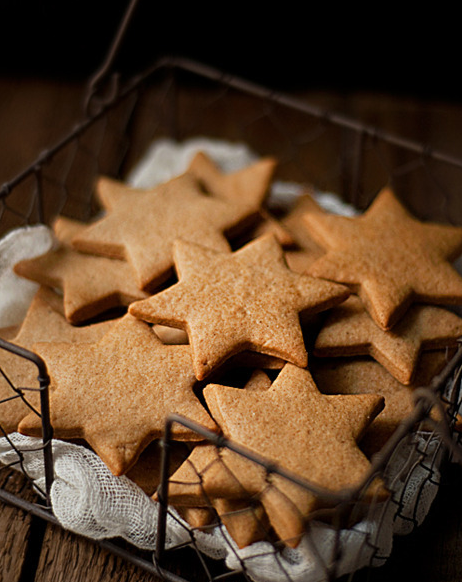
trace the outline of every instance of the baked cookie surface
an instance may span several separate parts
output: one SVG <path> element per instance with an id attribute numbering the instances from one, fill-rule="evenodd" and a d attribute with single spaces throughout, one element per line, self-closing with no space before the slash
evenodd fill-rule
<path id="1" fill-rule="evenodd" d="M 287 267 L 282 249 L 273 235 L 266 235 L 233 252 L 219 252 L 193 243 L 179 240 L 174 243 L 175 261 L 179 279 L 178 283 L 146 299 L 132 303 L 128 311 L 136 317 L 152 323 L 157 323 L 186 329 L 189 337 L 197 379 L 203 379 L 215 368 L 230 356 L 245 350 L 252 350 L 292 362 L 303 367 L 307 365 L 307 354 L 299 318 L 299 313 L 309 311 L 315 313 L 329 308 L 345 300 L 349 293 L 348 289 L 344 286 L 293 272 Z"/>
<path id="2" fill-rule="evenodd" d="M 35 344 L 35 350 L 43 359 L 48 367 L 51 380 L 50 417 L 56 438 L 85 439 L 115 475 L 121 475 L 129 470 L 149 443 L 162 436 L 167 415 L 174 412 L 185 416 L 212 430 L 218 429 L 192 390 L 196 382 L 189 346 L 164 345 L 147 324 L 126 314 L 97 343 L 86 345 L 81 344 L 45 343 Z M 33 436 L 41 433 L 41 427 L 35 415 L 29 415 L 19 424 L 19 432 Z M 175 440 L 201 440 L 198 435 L 177 423 L 172 431 Z"/>
<path id="3" fill-rule="evenodd" d="M 73 247 L 79 250 L 126 260 L 132 265 L 136 273 L 139 289 L 151 290 L 168 278 L 173 268 L 172 244 L 179 237 L 199 243 L 209 247 L 224 250 L 229 248 L 227 236 L 231 236 L 255 217 L 255 204 L 225 196 L 216 196 L 209 192 L 204 192 L 202 185 L 192 172 L 186 172 L 151 189 L 138 189 L 106 177 L 99 180 L 96 187 L 96 192 L 105 212 L 104 216 L 88 226 L 83 232 L 73 238 Z M 265 190 L 268 181 L 266 167 L 263 180 Z"/>
<path id="4" fill-rule="evenodd" d="M 406 210 L 389 187 L 382 189 L 368 209 L 360 216 L 350 217 L 321 212 L 305 212 L 304 219 L 311 235 L 327 252 L 307 269 L 313 275 L 349 285 L 353 291 L 358 293 L 375 322 L 384 329 L 391 329 L 414 301 L 435 304 L 460 304 L 462 300 L 462 278 L 451 264 L 462 252 L 462 228 L 456 226 L 420 222 Z"/>
<path id="5" fill-rule="evenodd" d="M 227 437 L 318 487 L 336 491 L 359 485 L 370 469 L 369 461 L 356 445 L 367 427 L 383 408 L 383 397 L 369 394 L 325 396 L 319 392 L 309 372 L 292 364 L 287 364 L 268 390 L 245 390 L 210 384 L 203 391 L 212 415 Z M 225 448 L 221 453 L 221 459 L 235 479 L 224 478 L 223 468 L 216 462 L 203 475 L 203 489 L 215 497 L 242 498 L 244 490 L 249 494 L 258 494 L 275 531 L 287 544 L 296 546 L 304 530 L 304 521 L 315 508 L 323 504 L 314 492 L 276 474 L 267 476 L 264 468 Z M 370 498 L 387 496 L 380 481 L 374 481 L 369 490 Z"/>
<path id="6" fill-rule="evenodd" d="M 59 245 L 45 254 L 31 259 L 25 259 L 15 265 L 14 269 L 15 273 L 30 280 L 59 289 L 63 294 L 65 315 L 68 321 L 74 324 L 81 324 L 113 308 L 125 307 L 133 301 L 147 297 L 147 293 L 140 290 L 136 282 L 134 271 L 128 261 L 80 253 L 72 248 L 70 241 L 86 228 L 85 224 L 60 216 L 54 221 L 53 228 Z"/>

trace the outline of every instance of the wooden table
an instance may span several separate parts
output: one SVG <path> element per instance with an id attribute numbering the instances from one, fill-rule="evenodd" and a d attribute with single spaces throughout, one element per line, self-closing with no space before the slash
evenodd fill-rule
<path id="1" fill-rule="evenodd" d="M 159 578 L 139 569 L 92 543 L 3 503 L 0 507 L 0 582 L 79 582 L 110 581 L 145 582 Z M 0 80 L 0 182 L 8 180 L 34 160 L 38 153 L 64 135 L 80 116 L 84 86 L 79 82 L 60 83 L 54 79 L 5 77 Z M 462 560 L 462 548 L 460 541 L 462 534 L 462 468 L 449 463 L 444 470 L 440 492 L 424 525 L 411 536 L 396 540 L 394 552 L 386 566 L 371 573 L 369 578 L 360 574 L 358 580 L 385 581 L 418 580 L 422 582 L 455 582 L 461 580 Z M 304 95 L 311 100 L 326 103 L 334 108 L 391 131 L 429 142 L 454 155 L 462 156 L 462 106 L 456 103 L 418 101 L 413 98 L 398 98 L 388 95 L 356 93 L 340 94 L 325 94 L 307 91 Z M 7 476 L 11 489 L 30 499 L 31 495 L 24 487 L 24 480 L 17 474 Z"/>

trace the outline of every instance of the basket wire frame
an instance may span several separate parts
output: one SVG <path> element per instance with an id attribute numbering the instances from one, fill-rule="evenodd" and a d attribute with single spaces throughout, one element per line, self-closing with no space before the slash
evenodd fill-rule
<path id="1" fill-rule="evenodd" d="M 19 358 L 27 359 L 37 367 L 37 373 L 38 387 L 16 387 L 10 380 L 2 368 L 0 372 L 4 380 L 10 385 L 12 393 L 11 398 L 0 401 L 0 406 L 10 400 L 17 398 L 21 398 L 24 403 L 30 407 L 32 411 L 41 417 L 42 433 L 42 444 L 40 448 L 43 450 L 43 459 L 45 471 L 45 490 L 41 490 L 35 483 L 34 486 L 38 492 L 45 500 L 48 507 L 50 506 L 50 491 L 54 476 L 53 471 L 53 459 L 52 446 L 53 430 L 50 421 L 49 394 L 49 383 L 50 381 L 45 363 L 38 355 L 31 351 L 0 338 L 0 348 L 13 353 Z M 24 395 L 28 391 L 38 391 L 40 398 L 40 411 L 35 410 L 28 402 Z M 8 435 L 0 425 L 0 435 L 7 439 L 11 446 L 16 451 L 18 458 L 17 463 L 23 472 L 27 475 L 23 462 L 23 453 L 9 440 Z"/>
<path id="2" fill-rule="evenodd" d="M 41 154 L 35 163 L 3 186 L 0 193 L 2 234 L 13 227 L 39 223 L 49 223 L 56 214 L 64 213 L 79 219 L 88 219 L 98 210 L 91 193 L 94 177 L 105 173 L 121 179 L 154 138 L 168 136 L 179 141 L 209 128 L 211 135 L 219 136 L 221 129 L 217 122 L 229 104 L 245 98 L 250 101 L 250 113 L 236 125 L 234 138 L 244 140 L 263 154 L 276 154 L 281 161 L 282 174 L 323 187 L 332 186 L 346 200 L 361 208 L 366 206 L 384 179 L 395 184 L 410 206 L 423 218 L 428 218 L 426 205 L 416 206 L 417 201 L 407 194 L 416 174 L 424 175 L 432 190 L 439 193 L 437 214 L 451 222 L 462 223 L 462 219 L 451 211 L 452 192 L 447 188 L 441 166 L 450 173 L 462 171 L 462 161 L 423 145 L 357 122 L 346 117 L 196 63 L 176 58 L 165 58 L 155 63 L 150 70 L 134 79 L 104 102 L 58 143 Z M 440 392 L 451 380 L 453 386 L 443 421 L 433 427 L 439 444 L 434 452 L 416 448 L 409 464 L 424 466 L 431 481 L 441 450 L 459 460 L 459 447 L 452 430 L 458 410 L 462 355 L 460 350 L 432 384 L 417 391 L 415 410 L 401 425 L 373 462 L 370 476 L 354 490 L 333 495 L 327 491 L 317 491 L 313 484 L 302 482 L 295 476 L 223 438 L 209 433 L 185 418 L 173 416 L 167 420 L 163 442 L 162 477 L 159 491 L 160 507 L 154 564 L 110 542 L 100 542 L 105 547 L 166 579 L 179 580 L 178 576 L 163 566 L 173 550 L 165 548 L 166 520 L 169 509 L 168 501 L 169 455 L 172 423 L 180 423 L 197 432 L 219 449 L 228 448 L 264 467 L 268 474 L 276 473 L 335 502 L 338 510 L 334 516 L 340 527 L 371 476 L 381 473 L 391 460 L 400 442 L 412 436 L 414 427 L 427 418 L 429 410 L 442 404 Z M 49 415 L 48 388 L 49 380 L 45 365 L 37 355 L 5 340 L 0 340 L 0 347 L 30 360 L 37 366 L 41 405 L 44 464 L 46 471 L 46 490 L 39 492 L 45 500 L 44 504 L 31 504 L 0 489 L 0 497 L 6 502 L 16 504 L 50 521 L 54 521 L 49 505 L 49 493 L 53 477 L 52 432 Z M 325 155 L 332 163 L 316 176 L 309 162 L 309 149 L 337 137 L 334 149 L 329 142 L 325 147 Z M 259 137 L 259 129 L 264 124 L 280 136 L 281 151 L 267 153 Z M 179 119 L 178 104 L 183 103 L 191 86 L 195 87 L 198 81 L 206 86 L 206 91 L 200 90 L 197 103 L 188 104 L 190 115 Z M 343 552 L 339 533 L 334 544 L 332 564 L 326 566 L 326 576 L 335 579 L 336 556 Z M 198 556 L 208 579 L 223 579 L 236 573 L 215 573 L 198 551 Z M 20 387 L 12 387 L 12 398 L 25 395 Z M 403 501 L 393 498 L 398 514 Z M 402 516 L 415 525 L 416 517 Z M 145 111 L 150 111 L 150 123 L 146 123 Z M 193 527 L 190 547 L 195 547 Z M 223 123 L 230 124 L 228 110 Z M 364 544 L 374 545 L 373 540 L 365 539 Z M 325 185 L 323 178 L 334 179 Z M 22 452 L 17 450 L 20 465 Z M 244 562 L 241 573 L 246 577 Z"/>

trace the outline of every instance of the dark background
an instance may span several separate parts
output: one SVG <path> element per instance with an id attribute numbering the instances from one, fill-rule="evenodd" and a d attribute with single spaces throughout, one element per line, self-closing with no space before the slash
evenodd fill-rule
<path id="1" fill-rule="evenodd" d="M 159 56 L 170 54 L 189 57 L 277 89 L 348 91 L 371 91 L 414 96 L 422 98 L 462 101 L 460 35 L 457 29 L 458 16 L 448 12 L 441 14 L 433 2 L 431 12 L 421 8 L 412 10 L 404 5 L 368 3 L 361 6 L 280 2 L 272 7 L 267 4 L 216 3 L 210 6 L 194 3 L 187 4 L 139 0 L 118 65 L 125 72 L 140 70 Z M 37 75 L 79 80 L 88 78 L 103 60 L 129 1 L 2 0 L 0 4 L 0 23 L 1 75 Z"/>

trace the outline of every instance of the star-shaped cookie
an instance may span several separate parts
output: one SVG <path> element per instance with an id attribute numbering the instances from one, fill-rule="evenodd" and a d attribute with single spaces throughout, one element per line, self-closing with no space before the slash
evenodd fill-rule
<path id="1" fill-rule="evenodd" d="M 73 238 L 73 244 L 76 249 L 86 252 L 100 254 L 119 259 L 125 259 L 134 267 L 139 288 L 151 291 L 171 276 L 173 269 L 172 244 L 179 237 L 216 249 L 227 250 L 229 246 L 227 236 L 231 236 L 253 218 L 248 206 L 205 194 L 193 174 L 187 172 L 151 189 L 136 189 L 109 178 L 100 178 L 97 184 L 97 194 L 106 212 L 104 216 L 86 228 L 83 232 Z"/>
<path id="2" fill-rule="evenodd" d="M 149 443 L 162 436 L 166 418 L 171 413 L 181 414 L 212 430 L 218 429 L 192 390 L 196 383 L 189 346 L 165 346 L 157 337 L 149 325 L 127 314 L 123 317 L 96 343 L 91 345 L 54 343 L 37 343 L 34 350 L 45 360 L 51 379 L 50 415 L 56 438 L 85 439 L 116 476 L 129 470 Z M 33 436 L 40 434 L 40 426 L 34 414 L 22 420 L 18 428 L 21 433 Z M 196 441 L 202 439 L 199 435 L 176 423 L 172 431 L 173 439 Z"/>
<path id="3" fill-rule="evenodd" d="M 211 507 L 177 507 L 176 509 L 180 515 L 192 528 L 207 531 L 218 526 L 225 526 L 229 536 L 235 543 L 238 548 L 242 549 L 252 544 L 260 541 L 269 540 L 270 529 L 264 508 L 258 503 L 250 504 L 248 500 L 237 500 L 213 499 Z"/>
<path id="4" fill-rule="evenodd" d="M 68 323 L 62 312 L 62 298 L 49 288 L 40 287 L 33 299 L 18 332 L 12 338 L 8 338 L 11 343 L 32 350 L 34 344 L 39 341 L 58 341 L 86 343 L 95 342 L 114 325 L 114 321 L 106 321 L 82 327 L 77 327 Z M 40 412 L 40 397 L 38 381 L 38 370 L 35 364 L 6 350 L 1 349 L 0 354 L 0 366 L 3 373 L 0 377 L 0 425 L 3 432 L 8 433 L 16 431 L 18 424 L 22 418 L 30 413 L 31 407 Z M 21 395 L 13 390 L 12 386 L 17 389 L 22 388 L 33 388 L 36 390 L 24 390 Z"/>
<path id="5" fill-rule="evenodd" d="M 74 324 L 81 324 L 113 308 L 125 307 L 133 301 L 148 297 L 147 293 L 141 291 L 138 287 L 132 267 L 126 261 L 80 253 L 70 247 L 70 240 L 85 228 L 85 224 L 63 217 L 58 217 L 53 224 L 53 230 L 57 238 L 58 245 L 43 255 L 30 259 L 22 260 L 14 266 L 15 273 L 30 280 L 62 290 L 64 300 L 64 310 L 67 320 Z"/>
<path id="6" fill-rule="evenodd" d="M 400 319 L 412 302 L 421 302 L 435 304 L 456 304 L 462 302 L 462 278 L 451 264 L 462 251 L 462 228 L 449 225 L 422 222 L 411 215 L 398 200 L 391 188 L 384 187 L 369 208 L 359 217 L 349 217 L 317 212 L 306 212 L 304 219 L 312 236 L 327 252 L 308 269 L 312 275 L 346 284 L 359 294 L 370 314 L 380 327 L 388 330 Z"/>
<path id="7" fill-rule="evenodd" d="M 405 385 L 399 382 L 380 364 L 367 357 L 312 359 L 310 369 L 315 382 L 321 392 L 327 394 L 355 394 L 368 393 L 379 394 L 385 398 L 385 407 L 369 426 L 360 442 L 360 447 L 369 458 L 381 449 L 395 431 L 400 423 L 408 417 L 415 408 L 414 394 L 416 388 L 427 386 L 435 375 L 440 372 L 449 361 L 450 354 L 446 354 L 446 350 L 425 352 L 420 359 L 415 381 L 412 385 Z M 430 414 L 434 420 L 440 419 L 439 409 L 434 408 Z"/>
<path id="8" fill-rule="evenodd" d="M 193 174 L 205 191 L 218 198 L 236 203 L 243 207 L 247 207 L 255 212 L 259 212 L 269 195 L 271 183 L 277 163 L 276 159 L 271 157 L 263 158 L 239 170 L 229 173 L 223 173 L 216 163 L 204 152 L 198 151 L 193 157 L 189 164 L 187 171 Z"/>
<path id="9" fill-rule="evenodd" d="M 246 206 L 259 216 L 252 228 L 243 233 L 244 239 L 249 240 L 270 232 L 274 234 L 282 246 L 293 245 L 293 238 L 290 233 L 268 209 L 265 205 L 269 196 L 271 183 L 277 164 L 276 160 L 270 157 L 262 158 L 246 167 L 231 173 L 223 173 L 217 164 L 204 152 L 198 151 L 191 160 L 188 169 L 199 181 L 205 190 L 214 196 Z"/>
<path id="10" fill-rule="evenodd" d="M 291 206 L 288 212 L 281 219 L 281 223 L 290 233 L 299 250 L 307 251 L 313 256 L 318 258 L 324 254 L 323 248 L 319 246 L 311 236 L 303 216 L 308 212 L 319 213 L 327 213 L 317 202 L 311 192 L 305 191 L 299 195 Z"/>
<path id="11" fill-rule="evenodd" d="M 300 366 L 307 366 L 307 354 L 299 318 L 300 312 L 309 310 L 314 313 L 327 309 L 345 300 L 349 293 L 347 287 L 293 272 L 287 267 L 282 249 L 273 235 L 267 235 L 255 240 L 233 253 L 216 251 L 190 242 L 179 240 L 174 244 L 174 258 L 179 280 L 176 284 L 146 299 L 132 303 L 129 310 L 132 315 L 149 322 L 179 327 L 187 330 L 197 378 L 202 380 L 215 368 L 231 356 L 244 350 L 251 350 L 290 361 Z"/>
<path id="12" fill-rule="evenodd" d="M 305 480 L 316 487 L 334 492 L 360 486 L 370 473 L 370 463 L 357 444 L 367 427 L 383 407 L 383 398 L 376 395 L 324 395 L 319 392 L 308 370 L 287 363 L 268 390 L 245 390 L 210 384 L 203 391 L 210 411 L 226 437 Z M 287 545 L 297 546 L 305 529 L 305 521 L 315 509 L 328 505 L 331 501 L 323 500 L 309 488 L 305 488 L 275 473 L 268 475 L 261 466 L 225 448 L 221 452 L 221 459 L 235 479 L 223 478 L 222 463 L 212 464 L 202 476 L 204 490 L 213 497 L 231 498 L 235 495 L 240 499 L 244 490 L 259 497 L 275 531 Z M 377 478 L 369 486 L 362 499 L 384 499 L 387 495 L 381 481 Z"/>
<path id="13" fill-rule="evenodd" d="M 212 466 L 219 465 L 214 468 L 214 473 L 223 472 L 222 479 L 234 478 L 222 462 L 219 449 L 207 441 L 196 445 L 186 459 L 170 476 L 168 486 L 168 503 L 176 506 L 189 507 L 210 506 L 213 501 L 203 489 L 203 476 Z M 255 392 L 268 390 L 271 386 L 271 380 L 263 370 L 256 369 L 251 375 L 242 390 Z M 158 500 L 157 492 L 152 499 Z M 242 489 L 243 498 L 247 492 Z M 233 494 L 234 498 L 239 497 Z"/>
<path id="14" fill-rule="evenodd" d="M 221 461 L 218 449 L 207 441 L 196 445 L 188 457 L 175 470 L 169 479 L 168 498 L 168 503 L 176 508 L 184 519 L 193 527 L 214 527 L 221 523 L 226 526 L 228 532 L 239 548 L 245 547 L 256 541 L 267 539 L 269 528 L 267 522 L 267 517 L 261 504 L 247 497 L 240 499 L 209 498 L 203 491 L 201 475 L 214 463 L 220 464 L 225 474 L 227 470 Z M 256 369 L 245 385 L 244 390 L 267 390 L 271 385 L 271 380 L 264 371 Z M 153 494 L 153 499 L 158 500 L 157 494 Z M 231 474 L 227 474 L 231 478 Z"/>
<path id="15" fill-rule="evenodd" d="M 235 543 L 238 548 L 242 549 L 258 541 L 268 540 L 270 530 L 267 517 L 262 506 L 258 504 L 251 504 L 247 501 L 219 499 L 214 499 L 209 507 L 195 507 L 183 506 L 175 507 L 181 518 L 194 530 L 208 531 L 220 526 L 225 526 L 229 536 Z"/>
<path id="16" fill-rule="evenodd" d="M 458 345 L 458 338 L 462 336 L 462 318 L 443 307 L 421 304 L 413 304 L 400 321 L 390 330 L 383 330 L 374 322 L 358 297 L 352 295 L 343 304 L 336 307 L 328 314 L 314 344 L 314 355 L 322 357 L 370 355 L 379 362 L 400 382 L 407 385 L 412 383 L 422 351 L 454 347 Z"/>

